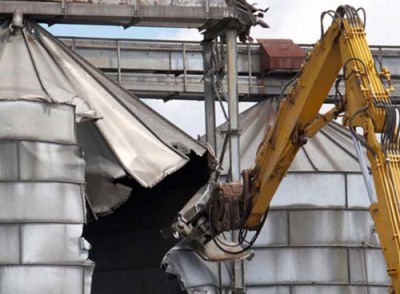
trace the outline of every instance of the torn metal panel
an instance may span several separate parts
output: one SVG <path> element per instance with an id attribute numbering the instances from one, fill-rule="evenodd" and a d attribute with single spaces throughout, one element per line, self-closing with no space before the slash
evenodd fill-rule
<path id="1" fill-rule="evenodd" d="M 107 146 L 112 152 L 125 173 L 136 179 L 143 187 L 151 187 L 155 185 L 167 176 L 179 169 L 188 162 L 189 158 L 186 153 L 193 151 L 201 157 L 206 151 L 204 147 L 157 114 L 135 97 L 107 78 L 88 63 L 74 53 L 39 26 L 29 21 L 25 21 L 23 28 L 9 27 L 9 21 L 3 21 L 0 26 L 0 38 L 2 49 L 0 59 L 0 69 L 4 73 L 0 78 L 0 99 L 5 100 L 25 99 L 30 100 L 43 100 L 48 102 L 74 105 L 76 109 L 76 117 L 77 121 L 88 120 L 95 120 L 95 124 Z M 55 141 L 66 142 L 70 130 L 66 130 L 65 136 L 61 130 Z M 46 139 L 46 130 L 42 136 Z"/>
<path id="2" fill-rule="evenodd" d="M 98 215 L 108 214 L 118 207 L 128 199 L 132 189 L 115 181 L 126 176 L 126 172 L 121 166 L 113 153 L 108 147 L 104 139 L 92 121 L 78 123 L 77 133 L 80 146 L 85 150 L 84 155 L 86 166 L 86 177 L 87 187 L 86 191 L 90 201 L 91 209 Z"/>
<path id="3" fill-rule="evenodd" d="M 206 262 L 198 256 L 190 249 L 181 247 L 178 245 L 170 250 L 165 256 L 162 263 L 166 272 L 175 276 L 179 279 L 182 285 L 182 289 L 186 290 L 190 294 L 204 293 L 205 294 L 216 294 L 221 293 L 222 288 L 228 287 L 230 285 L 231 281 L 230 275 L 226 264 L 221 264 L 221 268 L 217 263 L 210 262 Z"/>

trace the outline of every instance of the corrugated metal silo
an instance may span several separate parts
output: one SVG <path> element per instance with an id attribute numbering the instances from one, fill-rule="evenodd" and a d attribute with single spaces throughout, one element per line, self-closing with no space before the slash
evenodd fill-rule
<path id="1" fill-rule="evenodd" d="M 370 203 L 349 132 L 339 124 L 334 122 L 327 125 L 301 149 L 274 197 L 266 223 L 254 247 L 255 255 L 251 261 L 245 261 L 245 270 L 246 294 L 294 294 L 345 293 L 354 294 L 375 293 L 387 293 L 390 281 L 387 275 L 385 262 L 373 226 L 373 222 L 368 209 Z M 202 289 L 206 293 L 218 293 L 218 288 L 223 293 L 230 293 L 230 280 L 225 266 L 219 267 L 215 264 L 200 262 L 198 257 L 181 249 L 170 252 L 166 259 L 170 266 L 169 271 L 182 276 L 181 280 L 190 294 Z M 267 125 L 273 121 L 278 101 L 270 100 L 256 105 L 244 112 L 240 116 L 241 144 L 241 168 L 245 169 L 253 165 L 257 149 L 263 137 Z M 225 123 L 219 127 L 217 136 L 218 146 L 222 146 L 227 127 Z M 224 160 L 224 172 L 227 174 L 229 161 L 227 156 Z M 192 278 L 195 269 L 198 273 L 196 279 Z"/>

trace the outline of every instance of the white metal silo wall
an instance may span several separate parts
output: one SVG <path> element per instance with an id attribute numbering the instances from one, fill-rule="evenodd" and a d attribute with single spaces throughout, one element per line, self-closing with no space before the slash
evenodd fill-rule
<path id="1" fill-rule="evenodd" d="M 255 258 L 245 264 L 245 276 L 248 294 L 332 294 L 336 293 L 357 294 L 387 294 L 387 287 L 390 281 L 387 275 L 385 262 L 380 248 L 372 229 L 373 223 L 368 210 L 369 202 L 361 173 L 354 173 L 292 172 L 285 178 L 272 202 L 270 214 L 265 226 L 255 246 Z"/>
<path id="2" fill-rule="evenodd" d="M 1 100 L 0 105 L 0 115 L 1 119 L 0 130 L 0 294 L 90 294 L 91 278 L 94 264 L 88 261 L 87 242 L 80 238 L 86 218 L 85 203 L 85 179 L 84 162 L 76 140 L 75 119 L 74 107 L 66 105 L 44 103 L 35 101 L 9 101 Z"/>

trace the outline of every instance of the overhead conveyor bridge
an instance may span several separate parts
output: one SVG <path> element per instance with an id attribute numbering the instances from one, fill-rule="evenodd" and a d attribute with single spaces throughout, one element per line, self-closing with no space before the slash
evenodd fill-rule
<path id="1" fill-rule="evenodd" d="M 198 42 L 137 40 L 127 39 L 105 39 L 61 37 L 59 39 L 127 89 L 141 98 L 189 100 L 204 100 L 203 69 L 203 56 L 202 45 Z M 249 101 L 256 102 L 268 98 L 279 96 L 284 86 L 294 75 L 293 70 L 279 70 L 268 72 L 262 70 L 262 58 L 259 43 L 238 45 L 238 88 L 240 101 Z M 393 83 L 395 90 L 392 94 L 395 101 L 400 101 L 400 46 L 371 46 L 378 68 L 382 65 L 387 67 L 391 71 Z M 336 89 L 332 89 L 327 100 L 333 103 Z M 306 51 L 312 48 L 308 45 L 299 45 Z"/>

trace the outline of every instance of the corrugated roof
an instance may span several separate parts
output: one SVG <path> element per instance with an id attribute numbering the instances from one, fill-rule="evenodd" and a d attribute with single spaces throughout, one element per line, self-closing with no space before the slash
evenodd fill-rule
<path id="1" fill-rule="evenodd" d="M 203 146 L 155 112 L 134 96 L 106 77 L 86 61 L 70 50 L 54 37 L 37 24 L 26 20 L 22 28 L 13 27 L 8 20 L 0 23 L 0 41 L 1 45 L 0 58 L 0 99 L 15 99 L 44 100 L 50 102 L 71 104 L 76 106 L 77 120 L 94 120 L 97 128 L 120 164 L 126 172 L 138 181 L 142 186 L 152 187 L 165 177 L 183 166 L 190 158 L 186 155 L 192 151 L 201 156 L 207 151 Z"/>
<path id="2" fill-rule="evenodd" d="M 335 122 L 331 122 L 323 128 L 300 149 L 288 172 L 360 172 L 360 168 L 357 156 L 352 143 L 351 135 L 348 129 Z M 255 158 L 258 147 L 264 136 L 267 126 L 273 123 L 278 103 L 276 100 L 266 100 L 253 106 L 240 114 L 239 119 L 239 127 L 241 134 L 240 140 L 241 160 L 241 169 L 246 169 L 254 165 Z M 218 155 L 222 148 L 228 124 L 224 123 L 217 128 L 217 143 Z M 223 162 L 223 174 L 227 173 L 229 169 L 229 154 L 226 152 Z"/>

